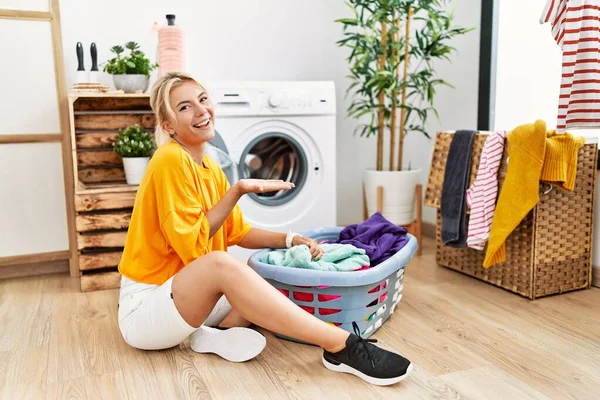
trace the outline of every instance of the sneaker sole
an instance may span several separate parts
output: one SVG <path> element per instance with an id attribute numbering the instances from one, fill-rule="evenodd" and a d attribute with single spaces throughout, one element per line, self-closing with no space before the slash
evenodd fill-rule
<path id="1" fill-rule="evenodd" d="M 322 356 L 322 360 L 325 367 L 332 371 L 351 374 L 356 376 L 371 384 L 379 386 L 385 386 L 392 385 L 399 382 L 403 380 L 410 375 L 413 369 L 413 364 L 411 363 L 404 374 L 400 376 L 391 378 L 377 378 L 369 376 L 343 363 L 338 365 L 333 364 L 329 362 Z"/>
<path id="2" fill-rule="evenodd" d="M 259 355 L 266 346 L 266 338 L 258 332 L 251 329 L 238 327 L 230 328 L 227 330 L 220 330 L 203 326 L 196 336 L 191 341 L 190 345 L 193 351 L 200 353 L 212 353 L 232 362 L 245 362 Z"/>

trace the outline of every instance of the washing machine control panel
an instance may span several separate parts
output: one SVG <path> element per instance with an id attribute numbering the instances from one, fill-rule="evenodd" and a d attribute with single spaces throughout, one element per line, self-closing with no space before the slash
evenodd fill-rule
<path id="1" fill-rule="evenodd" d="M 273 93 L 275 94 L 271 94 L 268 99 L 268 105 L 271 107 L 278 107 L 282 105 L 282 96 L 278 93 Z"/>
<path id="2" fill-rule="evenodd" d="M 336 106 L 335 89 L 332 82 L 328 84 L 312 82 L 293 82 L 286 85 L 278 85 L 274 82 L 266 87 L 243 87 L 236 89 L 232 87 L 208 87 L 212 95 L 214 104 L 221 115 L 263 115 L 276 114 L 320 115 L 335 114 Z"/>
<path id="3" fill-rule="evenodd" d="M 280 108 L 278 107 L 289 109 L 300 108 L 313 107 L 313 102 L 311 96 L 305 96 L 293 97 L 289 96 L 285 93 L 271 93 L 273 94 L 268 94 L 268 98 L 266 106 L 273 108 Z"/>
<path id="4" fill-rule="evenodd" d="M 261 112 L 272 113 L 280 113 L 287 112 L 303 114 L 310 113 L 326 113 L 335 107 L 335 99 L 329 99 L 324 96 L 320 96 L 316 93 L 295 93 L 276 91 L 266 91 L 259 94 L 259 103 Z"/>

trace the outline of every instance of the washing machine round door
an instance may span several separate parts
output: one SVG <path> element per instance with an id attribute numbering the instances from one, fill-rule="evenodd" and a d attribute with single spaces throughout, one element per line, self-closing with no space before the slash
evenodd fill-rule
<path id="1" fill-rule="evenodd" d="M 298 231 L 313 229 L 328 218 L 330 207 L 321 207 L 318 203 L 328 203 L 331 198 L 335 199 L 335 194 L 328 195 L 334 188 L 334 178 L 329 172 L 329 168 L 325 168 L 323 154 L 305 127 L 312 127 L 303 121 L 304 125 L 279 119 L 269 119 L 252 124 L 228 143 L 230 154 L 237 161 L 239 179 L 272 179 L 293 182 L 296 186 L 291 190 L 284 190 L 276 192 L 247 194 L 241 197 L 239 204 L 244 216 L 251 225 L 261 229 L 284 232 L 292 228 Z M 311 131 L 318 131 L 313 126 Z M 326 181 L 328 186 L 323 186 Z"/>
<path id="2" fill-rule="evenodd" d="M 307 155 L 300 144 L 292 136 L 276 131 L 262 133 L 247 143 L 240 156 L 238 171 L 238 175 L 240 179 L 252 178 L 250 179 L 281 180 L 294 183 L 296 189 L 265 193 L 253 193 L 248 195 L 257 203 L 268 206 L 277 206 L 287 203 L 300 193 L 306 182 L 309 168 Z"/>

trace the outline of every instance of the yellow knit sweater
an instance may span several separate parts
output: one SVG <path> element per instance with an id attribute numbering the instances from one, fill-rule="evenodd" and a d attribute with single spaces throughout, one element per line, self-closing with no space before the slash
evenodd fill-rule
<path id="1" fill-rule="evenodd" d="M 508 145 L 508 157 L 507 174 L 499 196 L 491 227 L 488 245 L 483 267 L 488 268 L 495 264 L 506 261 L 505 241 L 510 234 L 536 205 L 539 200 L 539 182 L 544 181 L 562 189 L 570 191 L 574 190 L 577 164 L 577 153 L 586 140 L 582 137 L 575 138 L 570 133 L 558 134 L 554 130 L 546 132 L 546 122 L 539 120 L 534 123 L 521 125 L 517 127 L 507 135 Z"/>

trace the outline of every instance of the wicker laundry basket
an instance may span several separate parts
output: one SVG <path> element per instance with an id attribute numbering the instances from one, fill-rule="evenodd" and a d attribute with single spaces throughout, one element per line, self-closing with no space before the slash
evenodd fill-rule
<path id="1" fill-rule="evenodd" d="M 482 267 L 486 249 L 480 251 L 469 248 L 452 248 L 444 245 L 441 240 L 441 196 L 447 157 L 453 134 L 449 132 L 436 133 L 434 150 L 425 198 L 425 204 L 437 208 L 436 259 L 438 264 L 463 273 L 531 299 L 590 287 L 592 276 L 592 253 L 595 180 L 597 156 L 597 144 L 586 144 L 579 150 L 576 183 L 574 192 L 566 192 L 541 184 L 540 189 L 540 201 L 508 238 L 506 245 L 506 262 L 494 265 L 487 270 Z M 479 132 L 474 138 L 469 186 L 475 179 L 483 146 L 489 132 Z M 500 188 L 506 175 L 506 150 L 499 172 L 499 182 Z"/>

